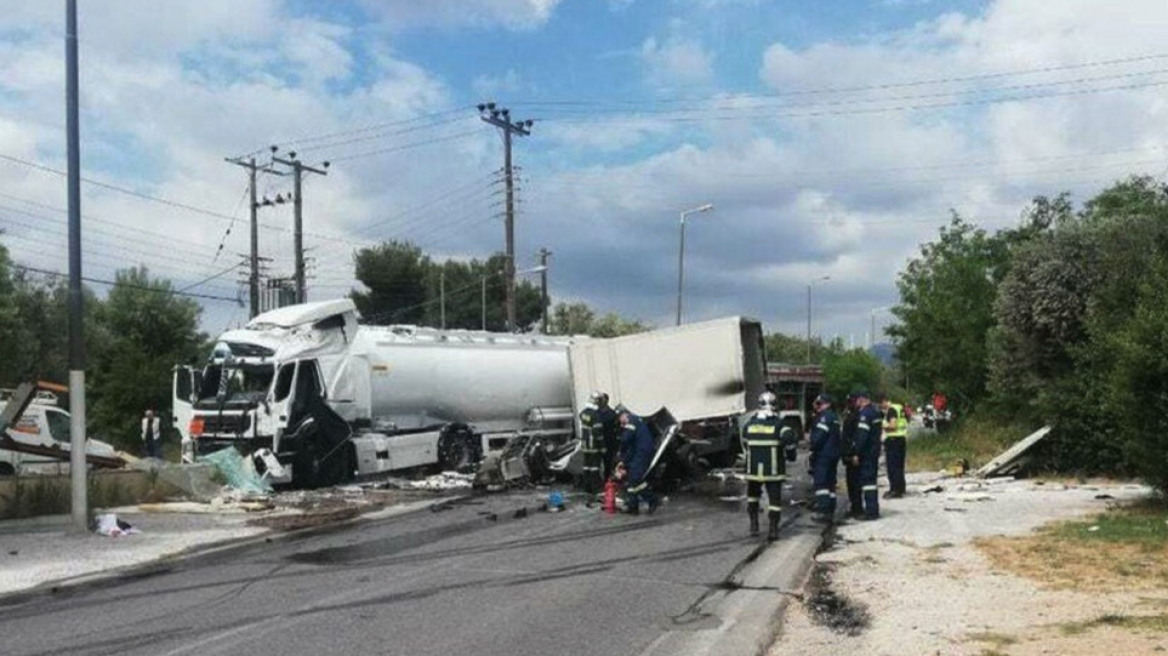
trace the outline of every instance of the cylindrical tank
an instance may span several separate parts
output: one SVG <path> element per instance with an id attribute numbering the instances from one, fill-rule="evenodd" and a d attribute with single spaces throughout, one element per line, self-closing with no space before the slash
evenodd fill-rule
<path id="1" fill-rule="evenodd" d="M 368 370 L 370 415 L 374 420 L 391 422 L 403 430 L 451 422 L 466 422 L 485 432 L 515 430 L 523 427 L 529 411 L 541 407 L 570 407 L 572 399 L 567 349 L 570 339 L 541 336 L 502 334 L 468 331 L 448 331 L 408 326 L 375 327 L 361 326 L 350 353 L 368 363 L 352 370 Z"/>

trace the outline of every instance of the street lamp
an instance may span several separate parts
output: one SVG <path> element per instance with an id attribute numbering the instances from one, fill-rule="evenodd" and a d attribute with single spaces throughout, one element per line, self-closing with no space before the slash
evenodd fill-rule
<path id="1" fill-rule="evenodd" d="M 684 271 L 684 260 L 685 238 L 686 217 L 691 214 L 708 212 L 714 209 L 714 205 L 709 203 L 687 210 L 682 211 L 680 214 L 680 231 L 679 264 L 676 325 L 680 326 L 682 318 L 682 302 Z"/>
<path id="2" fill-rule="evenodd" d="M 891 310 L 893 306 L 883 306 L 885 307 L 872 308 L 870 315 L 871 327 L 870 331 L 869 346 L 870 351 L 875 346 L 876 334 L 876 313 Z"/>
<path id="3" fill-rule="evenodd" d="M 813 284 L 830 280 L 830 275 L 823 276 L 807 282 L 807 332 L 806 336 L 807 344 L 807 364 L 811 364 L 812 338 L 812 288 Z"/>

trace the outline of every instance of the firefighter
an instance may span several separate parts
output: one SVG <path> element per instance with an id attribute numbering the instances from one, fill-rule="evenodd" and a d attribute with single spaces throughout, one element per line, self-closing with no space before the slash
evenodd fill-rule
<path id="1" fill-rule="evenodd" d="M 600 417 L 600 405 L 604 397 L 602 392 L 593 392 L 589 402 L 579 414 L 581 426 L 581 450 L 583 454 L 583 464 L 580 484 L 584 492 L 589 495 L 588 505 L 592 501 L 591 497 L 600 491 L 602 483 L 604 426 Z"/>
<path id="2" fill-rule="evenodd" d="M 867 391 L 862 388 L 853 393 L 857 418 L 854 442 L 855 455 L 852 460 L 857 466 L 858 481 L 862 494 L 862 504 L 858 507 L 853 507 L 853 511 L 862 510 L 862 518 L 866 520 L 875 520 L 879 518 L 879 498 L 877 482 L 877 475 L 881 443 L 881 437 L 883 417 L 881 413 L 871 402 Z"/>
<path id="3" fill-rule="evenodd" d="M 886 465 L 889 482 L 889 490 L 884 496 L 888 498 L 903 498 L 906 490 L 905 471 L 906 446 L 908 427 L 908 419 L 903 405 L 894 403 L 886 395 L 881 397 L 880 409 L 884 415 L 883 436 Z"/>
<path id="4" fill-rule="evenodd" d="M 599 397 L 596 401 L 597 405 L 597 414 L 602 430 L 602 481 L 607 481 L 612 475 L 619 457 L 619 422 L 617 414 L 609 404 L 609 397 L 607 393 L 599 392 Z"/>
<path id="5" fill-rule="evenodd" d="M 815 497 L 815 513 L 817 521 L 830 522 L 834 520 L 837 500 L 836 488 L 840 453 L 841 427 L 839 418 L 832 407 L 833 400 L 829 394 L 820 394 L 815 400 L 813 406 L 817 415 L 810 436 L 810 467 L 813 478 L 813 485 Z"/>
<path id="6" fill-rule="evenodd" d="M 785 462 L 794 460 L 798 435 L 791 427 L 783 423 L 780 416 L 775 412 L 776 396 L 769 391 L 759 396 L 759 408 L 743 426 L 743 437 L 746 459 L 747 503 L 751 536 L 759 536 L 759 519 L 761 492 L 765 486 L 768 500 L 768 528 L 767 541 L 772 542 L 777 540 L 781 515 L 781 488 L 785 475 Z M 780 450 L 786 451 L 781 456 Z"/>
<path id="7" fill-rule="evenodd" d="M 863 499 L 859 473 L 859 460 L 855 446 L 855 439 L 859 421 L 858 413 L 855 404 L 856 400 L 854 395 L 849 395 L 846 404 L 842 421 L 840 448 L 841 459 L 845 466 L 845 478 L 849 505 L 847 516 L 851 518 L 858 518 L 863 516 Z"/>
<path id="8" fill-rule="evenodd" d="M 630 411 L 622 408 L 619 414 L 619 421 L 622 429 L 620 455 L 620 461 L 617 467 L 617 477 L 625 480 L 626 490 L 626 514 L 639 515 L 639 507 L 642 500 L 648 504 L 648 513 L 652 514 L 657 509 L 658 503 L 657 497 L 650 488 L 648 478 L 649 470 L 656 448 L 653 436 L 643 419 Z"/>

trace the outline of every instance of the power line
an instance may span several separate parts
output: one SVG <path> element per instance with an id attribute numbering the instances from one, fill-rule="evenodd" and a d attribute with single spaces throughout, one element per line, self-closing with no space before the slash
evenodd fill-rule
<path id="1" fill-rule="evenodd" d="M 422 141 L 415 142 L 348 155 L 334 158 L 331 161 L 335 163 L 367 157 L 418 148 L 465 138 L 470 136 L 482 134 L 480 129 L 475 129 L 442 136 Z"/>
<path id="2" fill-rule="evenodd" d="M 380 130 L 391 127 L 423 121 L 453 114 L 460 114 L 468 110 L 471 106 L 467 105 L 404 119 L 380 123 L 364 127 L 296 138 L 296 139 L 271 144 L 282 148 L 325 140 L 357 134 Z M 240 156 L 245 157 L 265 151 L 268 147 L 266 146 Z"/>
<path id="3" fill-rule="evenodd" d="M 82 281 L 110 286 L 122 286 L 128 288 L 157 293 L 209 300 L 230 302 L 242 305 L 242 301 L 237 298 L 233 298 L 163 289 L 121 281 L 113 281 L 82 276 Z M 68 277 L 67 274 L 20 264 L 13 264 L 14 267 L 22 270 L 57 277 Z"/>

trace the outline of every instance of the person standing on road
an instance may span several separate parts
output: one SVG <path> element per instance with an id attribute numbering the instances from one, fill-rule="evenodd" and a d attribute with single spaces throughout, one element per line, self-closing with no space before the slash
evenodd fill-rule
<path id="1" fill-rule="evenodd" d="M 581 425 L 581 450 L 583 454 L 583 464 L 580 485 L 584 492 L 589 495 L 588 504 L 592 502 L 592 496 L 600 491 L 602 484 L 602 476 L 604 452 L 604 442 L 603 425 L 600 418 L 599 406 L 604 394 L 600 392 L 593 392 L 590 401 L 579 414 Z"/>
<path id="2" fill-rule="evenodd" d="M 861 486 L 863 519 L 874 520 L 879 519 L 879 498 L 877 480 L 883 418 L 881 413 L 870 401 L 868 392 L 862 388 L 853 393 L 856 400 L 857 425 L 854 440 L 856 456 L 854 456 L 858 469 L 858 482 Z"/>
<path id="3" fill-rule="evenodd" d="M 597 401 L 597 416 L 600 423 L 602 434 L 602 481 L 607 481 L 613 475 L 619 456 L 619 421 L 616 413 L 609 404 L 609 395 L 604 392 L 599 392 L 600 397 Z"/>
<path id="4" fill-rule="evenodd" d="M 743 438 L 746 456 L 747 506 L 750 523 L 750 536 L 759 536 L 759 518 L 761 494 L 765 486 L 768 502 L 768 529 L 767 540 L 772 542 L 778 539 L 779 525 L 781 517 L 781 487 L 785 477 L 785 462 L 795 460 L 795 448 L 799 438 L 794 429 L 784 423 L 775 411 L 776 397 L 772 392 L 764 392 L 759 399 L 759 408 L 743 426 Z M 786 452 L 780 457 L 780 449 Z"/>
<path id="5" fill-rule="evenodd" d="M 907 444 L 908 421 L 903 405 L 892 403 L 886 395 L 881 397 L 880 408 L 884 415 L 884 423 L 883 428 L 885 457 L 890 489 L 884 496 L 888 498 L 903 498 L 906 492 L 905 467 Z"/>
<path id="6" fill-rule="evenodd" d="M 648 513 L 652 514 L 657 509 L 658 503 L 657 497 L 650 488 L 648 478 L 649 470 L 655 450 L 655 442 L 652 434 L 642 418 L 626 409 L 622 409 L 618 416 L 622 430 L 620 456 L 620 462 L 617 467 L 617 477 L 625 480 L 626 490 L 626 514 L 639 515 L 639 507 L 642 500 L 648 504 Z"/>
<path id="7" fill-rule="evenodd" d="M 817 521 L 830 522 L 834 520 L 837 501 L 837 479 L 840 454 L 841 427 L 839 418 L 832 407 L 832 397 L 827 394 L 820 394 L 815 400 L 813 406 L 817 415 L 810 436 L 810 466 L 815 497 L 814 509 Z"/>
<path id="8" fill-rule="evenodd" d="M 845 466 L 845 478 L 849 505 L 847 516 L 851 518 L 859 518 L 863 516 L 863 507 L 862 486 L 860 482 L 859 467 L 860 461 L 855 444 L 855 440 L 859 422 L 858 411 L 855 404 L 856 400 L 854 395 L 849 395 L 847 401 L 842 422 L 840 445 L 841 458 Z"/>
<path id="9" fill-rule="evenodd" d="M 152 408 L 148 408 L 141 422 L 141 438 L 143 442 L 143 453 L 144 457 L 155 458 L 161 458 L 161 443 L 159 421 Z"/>

